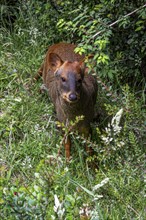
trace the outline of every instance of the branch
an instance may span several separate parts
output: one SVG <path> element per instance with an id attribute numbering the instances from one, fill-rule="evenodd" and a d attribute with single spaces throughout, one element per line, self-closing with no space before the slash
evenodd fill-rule
<path id="1" fill-rule="evenodd" d="M 135 13 L 143 8 L 145 8 L 146 6 L 146 4 L 137 9 L 127 14 L 121 18 L 107 26 L 107 27 L 111 27 L 118 23 L 122 20 L 124 19 L 122 18 L 125 18 Z M 102 30 L 96 33 L 96 34 L 91 37 L 94 38 L 101 33 L 105 31 L 106 30 Z"/>

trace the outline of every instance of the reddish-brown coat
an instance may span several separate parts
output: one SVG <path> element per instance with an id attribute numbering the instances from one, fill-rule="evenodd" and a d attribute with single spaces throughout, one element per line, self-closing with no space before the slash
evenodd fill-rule
<path id="1" fill-rule="evenodd" d="M 55 107 L 56 112 L 58 120 L 66 125 L 68 121 L 75 120 L 76 116 L 84 115 L 84 119 L 75 125 L 74 129 L 78 130 L 80 133 L 87 137 L 91 131 L 90 124 L 93 120 L 94 116 L 94 107 L 96 102 L 97 92 L 97 84 L 95 78 L 92 76 L 87 74 L 87 70 L 85 67 L 83 62 L 84 56 L 79 56 L 81 55 L 75 53 L 74 50 L 76 46 L 72 44 L 65 43 L 61 43 L 50 46 L 47 53 L 43 64 L 38 72 L 43 78 L 43 82 L 47 88 L 50 97 Z M 70 156 L 70 139 L 68 138 L 65 144 L 66 156 L 68 160 Z"/>

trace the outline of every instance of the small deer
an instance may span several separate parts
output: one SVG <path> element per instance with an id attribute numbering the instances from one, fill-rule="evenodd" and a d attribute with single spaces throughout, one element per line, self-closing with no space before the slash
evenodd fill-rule
<path id="1" fill-rule="evenodd" d="M 94 116 L 94 107 L 96 102 L 97 94 L 97 83 L 94 77 L 88 74 L 88 70 L 85 66 L 83 61 L 85 57 L 75 53 L 74 50 L 76 46 L 72 44 L 64 43 L 58 43 L 60 44 L 55 44 L 49 48 L 45 58 L 44 62 L 38 72 L 39 75 L 42 75 L 44 84 L 48 91 L 50 97 L 54 105 L 56 112 L 58 121 L 62 122 L 66 125 L 67 121 L 74 121 L 77 116 L 83 116 L 83 119 L 76 123 L 73 129 L 78 131 L 78 132 L 86 137 L 88 137 L 91 132 L 90 124 L 93 120 Z M 68 161 L 70 157 L 71 145 L 70 137 L 68 136 L 64 142 L 66 159 L 67 157 Z M 88 146 L 86 149 L 89 150 Z"/>

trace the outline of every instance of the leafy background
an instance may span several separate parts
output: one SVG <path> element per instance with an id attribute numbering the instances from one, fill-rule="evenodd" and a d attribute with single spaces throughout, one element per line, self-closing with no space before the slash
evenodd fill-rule
<path id="1" fill-rule="evenodd" d="M 114 0 L 86 1 L 66 1 L 55 0 L 45 1 L 35 0 L 20 1 L 2 0 L 0 7 L 0 81 L 0 163 L 0 204 L 1 210 L 0 215 L 1 219 L 72 219 L 120 219 L 145 219 L 144 187 L 145 183 L 145 134 L 146 128 L 145 105 L 146 57 L 146 8 L 144 0 L 118 1 Z M 64 150 L 62 146 L 62 135 L 56 128 L 56 118 L 53 106 L 46 94 L 40 94 L 39 91 L 42 81 L 33 82 L 33 78 L 42 62 L 48 46 L 61 41 L 77 43 L 76 53 L 92 54 L 92 59 L 86 60 L 87 64 L 96 74 L 99 89 L 96 108 L 97 114 L 97 120 L 92 124 L 93 134 L 92 140 L 86 140 L 77 134 L 72 133 L 72 160 L 67 164 L 64 155 Z M 84 149 L 85 142 L 95 150 L 94 156 L 87 155 Z"/>

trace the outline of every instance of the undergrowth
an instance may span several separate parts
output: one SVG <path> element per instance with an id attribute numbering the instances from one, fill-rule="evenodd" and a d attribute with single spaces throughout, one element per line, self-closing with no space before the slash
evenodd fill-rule
<path id="1" fill-rule="evenodd" d="M 146 125 L 144 88 L 137 93 L 127 84 L 116 89 L 108 83 L 103 82 L 102 79 L 97 78 L 99 90 L 96 108 L 97 116 L 92 126 L 93 133 L 92 138 L 86 139 L 78 134 L 73 132 L 70 128 L 65 129 L 66 134 L 70 133 L 73 143 L 70 162 L 66 162 L 62 145 L 62 141 L 65 136 L 57 129 L 56 122 L 56 117 L 53 106 L 47 95 L 38 93 L 41 85 L 41 80 L 34 83 L 33 79 L 42 60 L 45 48 L 40 43 L 37 38 L 28 45 L 27 42 L 32 33 L 23 31 L 24 32 L 12 34 L 4 30 L 0 36 L 0 111 L 0 184 L 0 203 L 1 209 L 0 214 L 0 218 L 12 220 L 19 219 L 65 219 L 69 220 L 76 219 L 109 219 L 113 220 L 130 219 L 146 219 L 144 202 L 145 196 L 144 192 L 145 178 L 145 135 Z M 94 149 L 94 156 L 89 156 L 85 150 L 85 144 Z M 60 126 L 64 129 L 64 124 Z"/>

